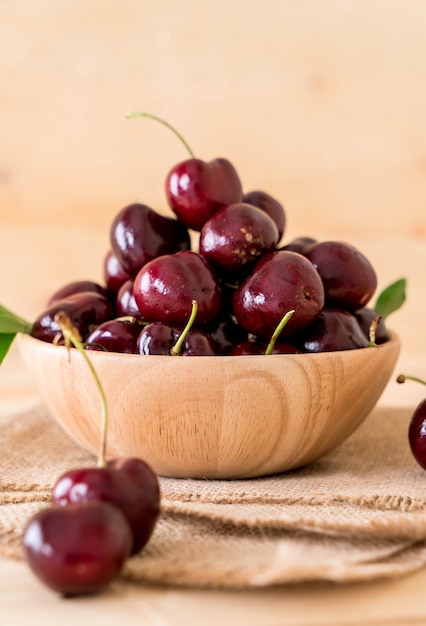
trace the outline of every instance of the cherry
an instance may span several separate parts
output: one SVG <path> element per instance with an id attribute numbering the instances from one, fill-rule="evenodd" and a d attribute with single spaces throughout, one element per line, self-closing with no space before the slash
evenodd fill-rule
<path id="1" fill-rule="evenodd" d="M 269 254 L 262 258 L 254 268 L 250 275 L 235 292 L 233 302 L 234 314 L 239 324 L 249 332 L 261 338 L 270 338 L 282 318 L 284 310 L 295 310 L 294 314 L 282 332 L 282 336 L 288 336 L 303 329 L 316 318 L 324 304 L 324 290 L 320 276 L 311 263 L 303 256 L 297 253 L 286 251 L 277 251 Z"/>
<path id="2" fill-rule="evenodd" d="M 113 295 L 117 294 L 121 286 L 130 279 L 130 275 L 124 270 L 114 253 L 110 249 L 105 256 L 103 266 L 103 274 L 106 287 L 109 294 Z"/>
<path id="3" fill-rule="evenodd" d="M 146 326 L 141 332 L 137 341 L 137 350 L 141 355 L 208 356 L 212 356 L 217 354 L 217 348 L 213 339 L 210 334 L 202 330 L 192 328 L 198 312 L 198 303 L 194 300 L 192 304 L 191 314 L 184 329 L 180 330 L 160 322 L 154 322 Z"/>
<path id="4" fill-rule="evenodd" d="M 366 348 L 369 344 L 367 337 L 361 329 L 354 315 L 348 311 L 337 307 L 324 307 L 315 320 L 301 333 L 297 339 L 297 343 L 301 348 L 303 352 L 323 352 L 347 350 L 362 348 Z"/>
<path id="5" fill-rule="evenodd" d="M 51 506 L 35 515 L 28 523 L 23 538 L 24 555 L 35 575 L 49 587 L 65 595 L 74 595 L 99 591 L 118 574 L 126 558 L 140 550 L 150 538 L 158 518 L 160 506 L 160 492 L 157 476 L 144 461 L 134 458 L 106 460 L 108 412 L 104 390 L 92 363 L 84 349 L 79 331 L 65 311 L 61 310 L 55 315 L 55 322 L 60 329 L 67 347 L 73 346 L 79 350 L 93 375 L 100 397 L 102 414 L 100 444 L 97 467 L 79 468 L 67 472 L 57 479 L 53 489 Z"/>
<path id="6" fill-rule="evenodd" d="M 71 504 L 66 507 L 53 506 L 39 511 L 29 521 L 23 533 L 23 549 L 26 560 L 35 575 L 50 588 L 66 596 L 96 593 L 114 579 L 120 571 L 131 550 L 132 536 L 130 526 L 123 513 L 116 507 L 102 501 L 93 501 L 82 504 Z"/>
<path id="7" fill-rule="evenodd" d="M 134 353 L 136 348 L 136 342 L 141 330 L 141 325 L 134 320 L 114 319 L 105 321 L 89 334 L 86 340 L 85 345 L 86 350 L 103 350 L 111 352 L 130 353 Z"/>
<path id="8" fill-rule="evenodd" d="M 363 254 L 350 244 L 336 241 L 323 241 L 312 245 L 304 251 L 304 255 L 310 260 L 320 275 L 323 282 L 326 302 L 350 310 L 356 310 L 366 305 L 374 293 L 377 286 L 377 279 L 375 271 L 370 262 Z"/>
<path id="9" fill-rule="evenodd" d="M 93 501 L 104 501 L 116 506 L 125 516 L 130 526 L 132 532 L 131 555 L 139 552 L 145 545 L 149 539 L 155 526 L 159 513 L 160 494 L 158 480 L 151 468 L 142 460 L 135 458 L 111 459 L 105 467 L 77 468 L 64 473 L 56 482 L 52 491 L 52 503 L 67 507 L 71 504 L 81 504 Z"/>
<path id="10" fill-rule="evenodd" d="M 284 207 L 280 202 L 264 191 L 256 190 L 243 194 L 243 202 L 254 206 L 260 209 L 266 213 L 272 218 L 276 225 L 278 230 L 278 239 L 281 239 L 285 230 L 286 222 L 286 216 Z"/>
<path id="11" fill-rule="evenodd" d="M 245 341 L 248 341 L 248 334 L 237 322 L 234 316 L 228 314 L 225 318 L 218 320 L 207 329 L 217 348 L 218 354 L 227 355 L 233 347 Z"/>
<path id="12" fill-rule="evenodd" d="M 98 293 L 106 297 L 108 296 L 108 292 L 106 288 L 96 282 L 88 280 L 82 280 L 69 283 L 63 286 L 51 295 L 48 301 L 48 306 L 49 306 L 71 295 L 84 292 L 91 292 Z"/>
<path id="13" fill-rule="evenodd" d="M 58 324 L 55 320 L 56 314 L 60 311 L 65 312 L 70 318 L 77 329 L 83 340 L 89 335 L 93 328 L 114 316 L 114 310 L 112 305 L 108 299 L 103 295 L 92 291 L 88 292 L 75 293 L 61 300 L 57 300 L 44 311 L 35 319 L 31 333 L 34 337 L 43 341 L 54 343 L 59 343 L 63 342 L 62 332 Z"/>
<path id="14" fill-rule="evenodd" d="M 354 312 L 354 314 L 361 328 L 368 339 L 370 339 L 372 325 L 377 324 L 374 328 L 374 339 L 376 344 L 380 344 L 386 342 L 389 338 L 388 332 L 384 321 L 375 310 L 369 307 L 364 307 Z"/>
<path id="15" fill-rule="evenodd" d="M 249 204 L 238 203 L 229 205 L 218 210 L 214 214 L 203 226 L 200 233 L 199 246 L 200 253 L 221 273 L 225 272 L 238 278 L 242 270 L 246 274 L 262 256 L 275 250 L 279 237 L 278 230 L 274 221 L 267 213 Z"/>
<path id="16" fill-rule="evenodd" d="M 128 115 L 128 117 L 147 117 L 161 123 L 171 130 L 184 145 L 191 158 L 181 162 L 172 168 L 167 176 L 165 185 L 167 198 L 170 206 L 178 218 L 187 228 L 199 231 L 207 220 L 221 207 L 234 203 L 241 202 L 243 194 L 241 182 L 235 169 L 229 161 L 223 158 L 218 158 L 208 162 L 196 158 L 191 148 L 179 132 L 167 122 L 161 118 L 144 112 L 136 112 Z"/>
<path id="17" fill-rule="evenodd" d="M 238 344 L 231 349 L 230 355 L 236 356 L 265 355 L 268 345 L 268 341 L 245 341 Z M 301 350 L 289 343 L 277 341 L 272 350 L 271 354 L 301 354 Z"/>
<path id="18" fill-rule="evenodd" d="M 133 286 L 134 284 L 132 278 L 121 285 L 116 297 L 115 307 L 116 307 L 117 316 L 121 317 L 128 316 L 133 317 L 139 321 L 143 321 L 143 317 L 140 312 L 135 300 Z"/>
<path id="19" fill-rule="evenodd" d="M 294 309 L 286 313 L 280 321 L 269 342 L 258 340 L 255 338 L 250 341 L 243 342 L 232 348 L 230 354 L 234 356 L 258 355 L 261 354 L 265 355 L 278 354 L 299 354 L 301 351 L 294 345 L 282 341 L 278 341 L 280 335 L 294 313 Z"/>
<path id="20" fill-rule="evenodd" d="M 413 456 L 420 466 L 424 469 L 426 469 L 426 399 L 424 399 L 416 407 L 411 418 L 408 431 L 408 435 L 409 445 Z M 400 375 L 396 378 L 398 383 L 403 383 L 407 380 L 412 380 L 421 384 L 426 385 L 426 381 L 418 377 L 405 375 Z"/>
<path id="21" fill-rule="evenodd" d="M 147 263 L 140 271 L 134 280 L 134 294 L 136 302 L 141 314 L 146 321 L 157 321 L 174 326 L 184 326 L 189 318 L 193 299 L 198 302 L 198 312 L 197 323 L 201 326 L 213 320 L 221 310 L 221 291 L 218 280 L 209 264 L 200 254 L 190 251 L 183 251 L 174 254 L 161 256 Z"/>
<path id="22" fill-rule="evenodd" d="M 110 234 L 112 249 L 122 267 L 133 278 L 146 263 L 159 256 L 166 254 L 171 254 L 183 250 L 190 250 L 191 244 L 189 233 L 182 223 L 175 219 L 161 215 L 146 205 L 136 203 L 125 207 L 117 215 L 113 221 Z"/>

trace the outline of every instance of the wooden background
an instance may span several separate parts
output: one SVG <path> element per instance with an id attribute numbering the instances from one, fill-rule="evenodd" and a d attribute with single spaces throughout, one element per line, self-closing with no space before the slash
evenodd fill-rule
<path id="1" fill-rule="evenodd" d="M 119 0 L 0 0 L 0 294 L 9 294 L 7 304 L 28 317 L 40 311 L 48 294 L 63 282 L 80 278 L 99 278 L 112 218 L 125 205 L 137 199 L 167 213 L 163 181 L 171 166 L 188 156 L 175 137 L 159 124 L 145 119 L 125 120 L 125 113 L 139 109 L 156 113 L 178 127 L 200 158 L 228 157 L 235 165 L 246 189 L 262 188 L 283 201 L 289 218 L 286 238 L 301 234 L 349 240 L 368 255 L 378 271 L 380 287 L 403 274 L 409 278 L 409 303 L 394 319 L 394 327 L 423 354 L 426 346 L 424 301 L 416 296 L 425 289 L 426 189 L 426 1 L 417 0 Z"/>

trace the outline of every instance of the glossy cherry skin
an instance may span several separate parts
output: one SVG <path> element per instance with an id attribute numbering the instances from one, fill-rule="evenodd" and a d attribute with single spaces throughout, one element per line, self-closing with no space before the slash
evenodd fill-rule
<path id="1" fill-rule="evenodd" d="M 304 255 L 310 260 L 320 275 L 324 285 L 325 297 L 326 301 L 332 305 L 350 310 L 356 310 L 366 305 L 374 294 L 377 286 L 377 277 L 374 269 L 370 262 L 361 252 L 351 245 L 343 242 L 333 241 L 322 241 L 311 246 L 304 251 Z"/>
<path id="2" fill-rule="evenodd" d="M 200 253 L 220 273 L 239 277 L 242 272 L 244 277 L 261 257 L 275 250 L 279 237 L 278 229 L 273 219 L 262 210 L 248 204 L 237 203 L 220 208 L 203 226 L 200 233 L 199 246 Z"/>
<path id="3" fill-rule="evenodd" d="M 172 255 L 166 255 L 157 258 L 146 264 L 140 271 L 134 280 L 134 294 L 137 305 L 143 318 L 148 321 L 157 321 L 177 327 L 184 326 L 190 317 L 192 306 L 192 301 L 196 300 L 198 304 L 198 310 L 195 325 L 201 326 L 214 319 L 218 314 L 221 308 L 221 291 L 218 280 L 209 264 L 200 254 L 190 251 L 183 251 Z"/>
<path id="4" fill-rule="evenodd" d="M 122 285 L 132 277 L 124 270 L 114 253 L 110 249 L 105 256 L 103 266 L 103 274 L 106 287 L 108 293 L 113 295 L 117 294 Z"/>
<path id="5" fill-rule="evenodd" d="M 409 444 L 413 455 L 416 460 L 423 469 L 426 469 L 426 399 L 425 399 L 419 403 L 414 412 L 411 419 L 408 432 Z"/>
<path id="6" fill-rule="evenodd" d="M 110 503 L 94 501 L 89 503 L 79 504 L 71 504 L 66 507 L 53 506 L 41 510 L 30 519 L 25 529 L 23 537 L 23 549 L 25 558 L 34 574 L 48 587 L 65 596 L 91 594 L 99 591 L 107 585 L 117 576 L 130 553 L 132 542 L 132 535 L 129 523 L 121 511 Z"/>
<path id="7" fill-rule="evenodd" d="M 146 205 L 136 203 L 123 208 L 114 219 L 111 228 L 110 235 L 112 250 L 123 268 L 132 278 L 148 262 L 159 256 L 191 249 L 191 243 L 189 233 L 182 223 L 175 219 L 161 215 Z"/>
<path id="8" fill-rule="evenodd" d="M 269 254 L 259 261 L 251 274 L 236 291 L 233 300 L 233 310 L 238 323 L 250 333 L 259 337 L 269 340 L 285 313 L 291 310 L 295 311 L 291 318 L 281 333 L 281 337 L 286 337 L 305 328 L 316 318 L 324 304 L 324 290 L 320 276 L 311 263 L 303 256 L 297 253 L 286 251 L 278 251 Z"/>
<path id="9" fill-rule="evenodd" d="M 227 159 L 219 158 L 206 162 L 195 158 L 191 158 L 176 165 L 168 174 L 165 185 L 167 198 L 170 206 L 180 221 L 188 228 L 199 231 L 207 220 L 221 207 L 241 201 L 243 196 L 241 183 L 235 168 Z"/>
<path id="10" fill-rule="evenodd" d="M 254 190 L 244 194 L 243 198 L 243 202 L 254 206 L 260 209 L 269 215 L 277 225 L 279 241 L 281 239 L 285 230 L 286 222 L 286 215 L 284 207 L 280 202 L 264 191 Z"/>
<path id="11" fill-rule="evenodd" d="M 248 340 L 248 333 L 238 324 L 233 316 L 227 316 L 227 317 L 218 321 L 210 327 L 208 327 L 208 331 L 216 346 L 218 354 L 224 355 L 229 354 L 231 349 L 238 344 Z"/>
<path id="12" fill-rule="evenodd" d="M 156 475 L 147 463 L 137 458 L 111 459 L 105 468 L 94 467 L 73 469 L 63 474 L 55 483 L 52 493 L 52 502 L 58 505 L 67 507 L 72 503 L 85 503 L 98 500 L 109 503 L 117 507 L 125 516 L 130 525 L 132 536 L 131 555 L 139 552 L 149 539 L 153 531 L 159 514 L 160 500 L 160 493 L 158 480 Z"/>
<path id="13" fill-rule="evenodd" d="M 113 319 L 102 323 L 94 330 L 90 333 L 86 340 L 85 345 L 85 350 L 100 350 L 109 352 L 126 353 L 135 353 L 137 339 L 141 331 L 141 325 L 135 321 Z"/>
<path id="14" fill-rule="evenodd" d="M 264 355 L 268 345 L 267 341 L 260 342 L 258 341 L 246 341 L 235 346 L 230 350 L 230 355 L 235 356 Z M 302 352 L 297 347 L 289 343 L 281 342 L 277 341 L 273 349 L 272 354 L 299 354 Z"/>
<path id="15" fill-rule="evenodd" d="M 370 338 L 370 329 L 373 322 L 375 320 L 379 317 L 378 313 L 373 309 L 368 307 L 364 307 L 354 312 L 354 314 L 361 328 L 368 339 Z M 375 332 L 375 343 L 380 344 L 385 342 L 390 338 L 384 320 L 380 319 Z"/>
<path id="16" fill-rule="evenodd" d="M 121 286 L 117 294 L 115 305 L 117 316 L 118 317 L 130 316 L 135 318 L 139 321 L 143 321 L 143 317 L 140 312 L 135 300 L 133 286 L 133 281 L 131 278 Z"/>
<path id="17" fill-rule="evenodd" d="M 171 355 L 182 331 L 159 322 L 153 322 L 145 327 L 140 334 L 137 343 L 137 351 L 142 355 Z M 178 356 L 213 356 L 218 353 L 216 345 L 211 336 L 205 331 L 198 329 L 191 329 L 186 336 L 183 342 Z"/>
<path id="18" fill-rule="evenodd" d="M 346 310 L 334 307 L 324 307 L 313 323 L 301 333 L 297 344 L 303 352 L 310 353 L 349 350 L 368 347 L 368 340 L 364 333 L 361 329 L 354 315 Z"/>
<path id="19" fill-rule="evenodd" d="M 114 317 L 114 310 L 113 306 L 107 298 L 99 293 L 91 292 L 81 292 L 69 296 L 61 300 L 57 301 L 40 314 L 33 323 L 32 336 L 43 341 L 59 343 L 63 340 L 62 333 L 58 325 L 54 319 L 57 312 L 62 311 L 68 315 L 72 322 L 78 329 L 84 341 L 93 329 L 105 321 Z"/>
<path id="20" fill-rule="evenodd" d="M 89 292 L 98 293 L 107 298 L 108 295 L 107 289 L 98 283 L 90 280 L 81 280 L 69 283 L 63 286 L 51 295 L 48 301 L 48 306 L 50 306 L 61 300 L 78 293 Z"/>

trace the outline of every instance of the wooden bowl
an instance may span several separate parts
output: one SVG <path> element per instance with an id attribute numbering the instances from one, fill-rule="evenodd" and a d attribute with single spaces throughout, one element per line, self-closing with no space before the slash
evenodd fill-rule
<path id="1" fill-rule="evenodd" d="M 298 355 L 190 357 L 146 356 L 96 352 L 90 352 L 90 358 L 104 386 L 109 408 L 108 456 L 137 456 L 147 461 L 162 476 L 224 479 L 260 476 L 292 469 L 314 461 L 343 442 L 365 419 L 381 395 L 395 367 L 400 347 L 399 338 L 393 334 L 388 342 L 377 347 L 348 351 Z M 20 352 L 49 410 L 66 432 L 85 449 L 97 454 L 100 434 L 100 404 L 98 391 L 82 355 L 74 348 L 68 356 L 67 350 L 25 335 L 18 335 Z"/>

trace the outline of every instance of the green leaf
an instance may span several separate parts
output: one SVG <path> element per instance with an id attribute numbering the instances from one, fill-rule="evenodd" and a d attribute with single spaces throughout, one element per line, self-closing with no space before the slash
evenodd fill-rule
<path id="1" fill-rule="evenodd" d="M 20 332 L 29 334 L 31 332 L 32 324 L 29 322 L 18 316 L 11 311 L 0 305 L 0 334 L 6 333 L 7 334 Z"/>
<path id="2" fill-rule="evenodd" d="M 11 311 L 1 305 L 0 306 L 0 364 L 1 364 L 7 353 L 15 337 L 18 332 L 30 334 L 32 327 L 31 323 L 18 316 Z"/>
<path id="3" fill-rule="evenodd" d="M 407 281 L 405 278 L 401 278 L 392 283 L 384 289 L 379 295 L 373 308 L 384 319 L 397 310 L 403 305 L 406 299 L 406 289 Z"/>
<path id="4" fill-rule="evenodd" d="M 16 335 L 16 333 L 4 333 L 0 334 L 0 365 L 5 357 Z"/>

